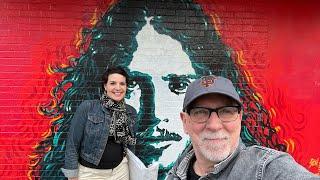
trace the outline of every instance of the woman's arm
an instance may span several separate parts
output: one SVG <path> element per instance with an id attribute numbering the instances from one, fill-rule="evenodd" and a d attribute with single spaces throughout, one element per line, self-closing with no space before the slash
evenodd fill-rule
<path id="1" fill-rule="evenodd" d="M 133 106 L 127 105 L 126 107 L 127 113 L 129 117 L 128 117 L 130 121 L 130 130 L 133 136 L 136 137 L 136 133 L 138 129 L 138 128 L 137 124 L 138 125 L 137 121 L 138 121 L 137 117 L 137 113 L 135 109 L 135 108 L 131 107 Z M 134 154 L 135 152 L 135 146 L 129 145 L 128 147 Z"/>
<path id="2" fill-rule="evenodd" d="M 61 169 L 65 176 L 69 178 L 77 178 L 78 176 L 78 161 L 80 145 L 83 138 L 82 138 L 85 126 L 85 124 L 87 120 L 87 112 L 89 107 L 89 101 L 85 101 L 80 104 L 80 105 L 75 113 L 70 125 L 69 132 L 67 138 L 65 153 L 65 163 L 63 168 Z"/>

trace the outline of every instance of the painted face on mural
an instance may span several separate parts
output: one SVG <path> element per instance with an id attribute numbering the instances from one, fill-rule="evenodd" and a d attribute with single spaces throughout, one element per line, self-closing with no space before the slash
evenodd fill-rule
<path id="1" fill-rule="evenodd" d="M 160 122 L 157 126 L 153 128 L 152 136 L 156 138 L 162 138 L 167 140 L 158 143 L 151 144 L 155 147 L 159 148 L 170 145 L 167 149 L 164 150 L 159 160 L 164 166 L 168 165 L 174 161 L 180 152 L 184 149 L 187 142 L 187 137 L 183 131 L 179 115 L 182 108 L 183 99 L 187 86 L 195 78 L 195 72 L 191 65 L 189 58 L 183 51 L 180 43 L 177 41 L 166 35 L 158 34 L 148 22 L 136 36 L 138 47 L 136 51 L 133 55 L 133 59 L 129 66 L 129 68 L 133 78 L 143 75 L 145 80 L 138 82 L 129 88 L 130 94 L 130 98 L 125 101 L 132 105 L 139 111 L 139 114 L 151 114 L 153 118 Z M 142 98 L 143 93 L 149 98 Z M 180 136 L 179 142 L 175 137 Z M 173 135 L 171 139 L 168 135 L 169 134 Z M 149 83 L 149 87 L 145 85 Z M 148 88 L 149 92 L 145 89 Z"/>

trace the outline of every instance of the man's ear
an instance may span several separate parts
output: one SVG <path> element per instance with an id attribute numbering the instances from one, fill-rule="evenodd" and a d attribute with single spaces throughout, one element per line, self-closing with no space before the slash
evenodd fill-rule
<path id="1" fill-rule="evenodd" d="M 188 114 L 184 112 L 180 112 L 180 117 L 183 124 L 183 128 L 185 133 L 188 134 L 187 125 L 186 126 Z"/>

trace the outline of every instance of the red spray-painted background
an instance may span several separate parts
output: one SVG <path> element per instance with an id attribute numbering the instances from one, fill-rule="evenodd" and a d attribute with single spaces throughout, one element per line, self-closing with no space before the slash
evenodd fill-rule
<path id="1" fill-rule="evenodd" d="M 320 17 L 317 13 L 318 4 L 313 2 L 295 3 L 281 3 L 277 2 L 255 3 L 248 1 L 219 1 L 199 0 L 204 10 L 212 16 L 224 42 L 234 50 L 242 68 L 254 85 L 255 90 L 260 94 L 262 102 L 272 115 L 271 124 L 277 131 L 280 137 L 287 145 L 287 151 L 292 154 L 297 161 L 311 171 L 320 174 L 320 123 L 318 119 L 318 110 L 320 106 L 320 50 Z M 26 179 L 33 149 L 44 137 L 48 136 L 50 124 L 54 119 L 48 119 L 37 110 L 39 104 L 54 103 L 49 101 L 51 96 L 50 91 L 63 76 L 63 74 L 55 74 L 50 71 L 52 66 L 63 66 L 68 65 L 68 57 L 80 55 L 77 45 L 81 28 L 92 26 L 94 20 L 102 13 L 108 9 L 109 1 L 102 1 L 96 0 L 88 2 L 78 1 L 69 2 L 65 1 L 31 1 L 23 3 L 16 1 L 5 0 L 1 3 L 0 22 L 0 164 L 0 176 L 17 179 Z M 259 21 L 259 16 L 264 17 Z"/>

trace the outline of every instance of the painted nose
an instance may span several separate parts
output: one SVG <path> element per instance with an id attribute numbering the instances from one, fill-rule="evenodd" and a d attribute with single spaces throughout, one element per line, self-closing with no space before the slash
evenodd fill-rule
<path id="1" fill-rule="evenodd" d="M 212 112 L 207 122 L 206 127 L 208 129 L 214 131 L 220 130 L 223 126 L 221 121 L 218 116 L 216 112 Z"/>

